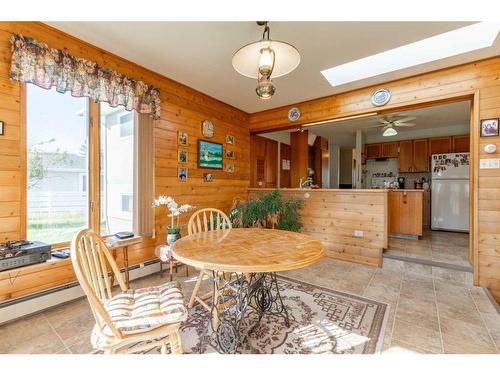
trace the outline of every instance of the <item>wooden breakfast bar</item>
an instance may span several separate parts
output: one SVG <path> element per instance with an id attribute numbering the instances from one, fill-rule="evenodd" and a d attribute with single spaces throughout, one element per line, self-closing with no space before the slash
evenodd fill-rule
<path id="1" fill-rule="evenodd" d="M 301 232 L 309 235 L 321 241 L 325 247 L 326 251 L 325 255 L 333 258 L 381 267 L 383 249 L 387 248 L 388 234 L 388 191 L 383 189 L 281 189 L 282 193 L 302 199 L 305 203 L 300 212 L 303 226 Z M 265 193 L 275 190 L 252 188 L 248 190 L 250 198 L 260 192 Z"/>

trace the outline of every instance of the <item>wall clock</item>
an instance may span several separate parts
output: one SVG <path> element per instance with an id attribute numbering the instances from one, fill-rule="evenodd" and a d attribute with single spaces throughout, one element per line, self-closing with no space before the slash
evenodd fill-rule
<path id="1" fill-rule="evenodd" d="M 372 94 L 371 101 L 374 106 L 382 106 L 388 103 L 391 97 L 391 94 L 389 90 L 384 88 L 382 88 L 377 90 Z"/>
<path id="2" fill-rule="evenodd" d="M 214 135 L 214 126 L 212 122 L 208 120 L 204 120 L 202 123 L 202 133 L 204 137 L 209 138 L 213 137 Z"/>
<path id="3" fill-rule="evenodd" d="M 301 113 L 299 108 L 295 107 L 294 107 L 290 109 L 288 113 L 288 119 L 291 121 L 297 121 L 300 117 Z"/>

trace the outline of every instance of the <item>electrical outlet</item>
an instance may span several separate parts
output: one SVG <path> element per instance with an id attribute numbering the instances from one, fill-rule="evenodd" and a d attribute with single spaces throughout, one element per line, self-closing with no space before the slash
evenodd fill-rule
<path id="1" fill-rule="evenodd" d="M 140 263 L 139 266 L 140 268 L 144 268 L 145 267 L 144 263 Z"/>
<path id="2" fill-rule="evenodd" d="M 361 230 L 355 230 L 354 232 L 354 236 L 357 237 L 364 237 L 364 232 Z"/>

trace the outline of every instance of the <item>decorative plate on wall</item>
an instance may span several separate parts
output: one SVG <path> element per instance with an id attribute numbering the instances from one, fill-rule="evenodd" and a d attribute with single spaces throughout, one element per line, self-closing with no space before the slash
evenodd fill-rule
<path id="1" fill-rule="evenodd" d="M 290 109 L 288 113 L 288 119 L 293 122 L 293 121 L 297 121 L 300 118 L 301 114 L 300 109 L 296 107 L 294 107 Z"/>
<path id="2" fill-rule="evenodd" d="M 214 135 L 214 126 L 212 122 L 208 120 L 204 120 L 202 123 L 202 133 L 204 137 L 209 138 L 213 137 Z"/>
<path id="3" fill-rule="evenodd" d="M 388 103 L 391 97 L 391 94 L 389 90 L 384 88 L 382 88 L 377 90 L 372 94 L 371 101 L 374 106 L 382 106 Z"/>

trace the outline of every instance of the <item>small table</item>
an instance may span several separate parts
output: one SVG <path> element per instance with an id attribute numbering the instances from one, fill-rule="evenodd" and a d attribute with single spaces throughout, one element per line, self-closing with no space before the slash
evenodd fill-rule
<path id="1" fill-rule="evenodd" d="M 128 246 L 136 244 L 142 242 L 142 237 L 136 236 L 130 238 L 124 239 L 119 239 L 115 236 L 107 237 L 105 242 L 108 249 L 112 251 L 113 258 L 114 258 L 116 262 L 116 253 L 117 249 L 121 248 L 122 250 L 124 266 L 125 282 L 127 288 L 130 289 L 130 277 L 129 273 L 128 250 Z M 114 275 L 115 274 L 111 273 L 111 285 L 114 286 Z"/>
<path id="2" fill-rule="evenodd" d="M 175 265 L 175 271 L 177 274 L 177 267 L 183 264 L 174 258 L 173 258 L 170 245 L 163 244 L 155 247 L 155 254 L 158 259 L 159 257 L 160 263 L 160 278 L 164 277 L 163 276 L 163 264 L 169 264 L 169 269 L 170 281 L 174 280 L 173 279 L 173 268 Z M 189 272 L 188 265 L 184 265 L 186 266 L 186 276 L 189 276 Z"/>
<path id="3" fill-rule="evenodd" d="M 284 319 L 285 325 L 289 326 L 289 316 L 280 294 L 275 272 L 301 268 L 316 263 L 323 257 L 325 251 L 321 242 L 307 235 L 293 232 L 269 229 L 246 228 L 223 229 L 200 233 L 179 239 L 172 246 L 172 256 L 185 264 L 198 268 L 213 271 L 213 299 L 210 324 L 215 337 L 218 351 L 225 353 L 234 353 L 246 337 L 240 337 L 240 327 L 248 308 L 254 308 L 259 314 L 259 320 L 249 332 L 259 323 L 264 314 L 281 315 Z"/>

